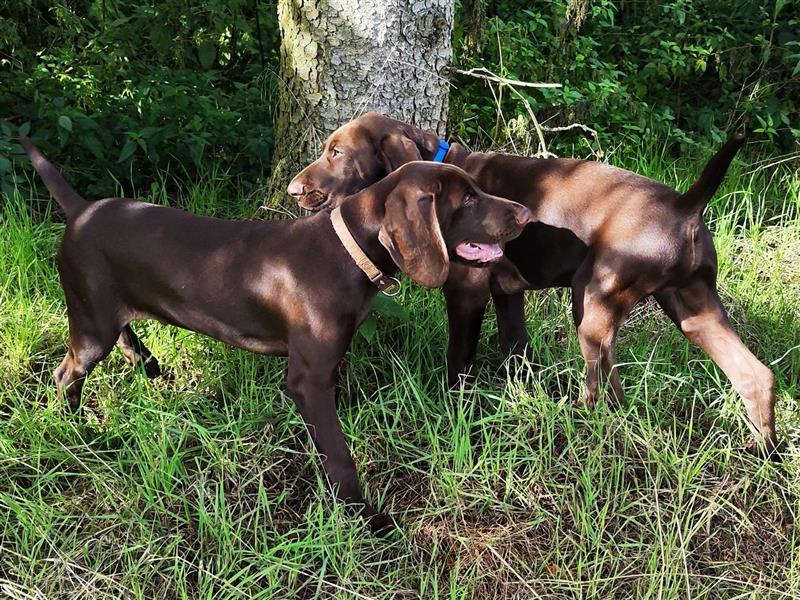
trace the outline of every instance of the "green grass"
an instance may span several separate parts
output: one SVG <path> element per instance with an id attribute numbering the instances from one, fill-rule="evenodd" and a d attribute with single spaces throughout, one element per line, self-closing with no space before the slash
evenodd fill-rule
<path id="1" fill-rule="evenodd" d="M 777 374 L 779 432 L 788 445 L 784 464 L 763 463 L 739 451 L 749 435 L 740 400 L 719 370 L 685 340 L 651 302 L 637 308 L 623 332 L 618 357 L 628 401 L 619 408 L 576 409 L 570 403 L 579 393 L 583 365 L 569 315 L 569 293 L 556 291 L 529 294 L 529 328 L 538 365 L 506 383 L 492 316 L 487 319 L 479 353 L 482 366 L 475 389 L 454 394 L 445 390 L 443 357 L 447 334 L 441 295 L 404 282 L 399 300 L 411 315 L 409 321 L 380 317 L 374 342 L 356 339 L 342 369 L 340 416 L 368 496 L 395 516 L 400 529 L 388 539 L 376 539 L 332 500 L 297 411 L 282 390 L 285 360 L 238 351 L 198 335 L 148 322 L 135 327 L 170 375 L 151 382 L 125 364 L 117 350 L 90 376 L 84 396 L 88 409 L 83 420 L 72 415 L 56 400 L 51 375 L 66 350 L 66 317 L 53 257 L 63 228 L 51 218 L 49 202 L 21 195 L 3 200 L 0 267 L 0 594 L 12 598 L 490 598 L 800 598 L 800 420 L 797 402 L 800 367 L 800 177 L 787 166 L 761 168 L 753 157 L 735 164 L 707 214 L 720 255 L 720 292 L 743 339 Z M 675 162 L 655 146 L 615 154 L 611 161 L 684 189 L 699 172 L 705 155 Z M 182 202 L 198 212 L 251 216 L 259 199 L 223 198 L 217 175 L 191 188 Z M 153 199 L 166 203 L 164 191 L 156 185 Z"/>

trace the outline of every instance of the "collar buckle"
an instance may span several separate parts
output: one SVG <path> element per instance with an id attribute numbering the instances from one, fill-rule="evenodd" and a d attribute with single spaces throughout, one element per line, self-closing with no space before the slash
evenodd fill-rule
<path id="1" fill-rule="evenodd" d="M 444 140 L 440 139 L 439 144 L 436 155 L 434 156 L 433 161 L 439 163 L 443 162 L 445 158 L 450 147 L 450 144 Z"/>
<path id="2" fill-rule="evenodd" d="M 401 282 L 396 277 L 388 276 L 380 272 L 375 278 L 370 278 L 373 284 L 385 295 L 390 297 L 394 297 L 398 295 L 400 290 L 399 287 Z"/>

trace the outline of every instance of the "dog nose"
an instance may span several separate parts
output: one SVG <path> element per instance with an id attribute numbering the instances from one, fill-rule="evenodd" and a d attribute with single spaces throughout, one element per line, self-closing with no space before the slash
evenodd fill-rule
<path id="1" fill-rule="evenodd" d="M 297 178 L 296 178 L 291 181 L 286 190 L 289 195 L 295 197 L 303 197 L 306 193 L 306 185 L 301 181 Z"/>
<path id="2" fill-rule="evenodd" d="M 525 207 L 520 207 L 522 208 L 518 209 L 515 216 L 517 224 L 521 225 L 525 225 L 531 222 L 533 218 L 531 211 Z"/>

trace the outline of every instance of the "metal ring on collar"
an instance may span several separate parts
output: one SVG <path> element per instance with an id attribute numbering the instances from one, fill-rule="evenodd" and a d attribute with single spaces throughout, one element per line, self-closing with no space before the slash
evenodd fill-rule
<path id="1" fill-rule="evenodd" d="M 393 282 L 394 284 L 386 290 L 381 290 L 381 293 L 389 297 L 395 297 L 399 294 L 400 290 L 400 282 L 398 278 L 394 277 L 389 277 Z"/>

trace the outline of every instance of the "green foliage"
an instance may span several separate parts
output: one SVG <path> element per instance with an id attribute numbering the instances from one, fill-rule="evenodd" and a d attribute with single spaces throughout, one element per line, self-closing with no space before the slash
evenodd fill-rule
<path id="1" fill-rule="evenodd" d="M 303 419 L 283 390 L 287 360 L 235 350 L 206 337 L 154 322 L 133 324 L 167 374 L 153 381 L 128 366 L 117 349 L 88 377 L 83 415 L 71 414 L 56 396 L 51 375 L 66 351 L 68 325 L 54 257 L 64 227 L 49 217 L 51 203 L 22 188 L 0 207 L 0 589 L 10 598 L 157 600 L 410 599 L 486 600 L 519 598 L 658 599 L 800 598 L 800 451 L 800 345 L 800 174 L 763 153 L 764 162 L 735 161 L 707 213 L 720 259 L 720 288 L 731 318 L 746 343 L 776 374 L 778 428 L 788 447 L 783 465 L 752 459 L 739 448 L 749 435 L 741 401 L 723 374 L 651 303 L 638 307 L 621 331 L 618 356 L 626 401 L 617 407 L 574 408 L 584 369 L 570 315 L 568 293 L 552 290 L 527 294 L 528 326 L 536 364 L 509 378 L 500 357 L 494 316 L 486 318 L 474 389 L 449 391 L 445 381 L 447 323 L 442 295 L 404 281 L 397 300 L 411 316 L 397 319 L 386 301 L 371 340 L 355 339 L 340 371 L 337 411 L 368 497 L 396 517 L 401 530 L 385 540 L 373 537 L 334 500 Z M 612 162 L 682 189 L 710 154 L 696 147 L 693 156 L 670 161 L 660 140 L 644 137 L 630 152 L 612 154 Z M 222 196 L 218 174 L 208 173 L 181 190 L 180 204 L 195 212 L 250 217 L 242 195 Z M 161 186 L 147 200 L 165 201 Z"/>
<path id="2" fill-rule="evenodd" d="M 66 166 L 74 184 L 88 195 L 107 195 L 117 182 L 129 182 L 138 188 L 147 187 L 158 171 L 171 167 L 193 180 L 199 168 L 211 165 L 253 178 L 258 177 L 269 158 L 273 140 L 273 77 L 278 39 L 274 6 L 251 0 L 200 2 L 165 1 L 78 0 L 64 4 L 14 0 L 5 4 L 0 26 L 0 67 L 4 84 L 0 88 L 0 114 L 16 123 L 30 123 L 34 139 L 49 156 Z M 0 155 L 10 152 L 12 128 L 5 124 L 0 134 Z M 8 165 L 0 164 L 0 177 L 10 186 Z"/>
<path id="3" fill-rule="evenodd" d="M 372 342 L 375 336 L 377 330 L 379 317 L 383 317 L 399 321 L 404 323 L 408 321 L 408 314 L 403 307 L 392 297 L 379 293 L 375 298 L 371 313 L 362 324 L 358 331 L 358 336 L 368 342 Z"/>
<path id="4" fill-rule="evenodd" d="M 800 136 L 799 104 L 800 92 L 800 4 L 783 0 L 765 3 L 752 0 L 729 2 L 721 0 L 558 0 L 554 2 L 522 0 L 466 0 L 455 27 L 455 64 L 464 69 L 483 65 L 501 76 L 525 81 L 562 83 L 562 89 L 533 90 L 521 88 L 540 120 L 552 118 L 551 125 L 564 125 L 578 121 L 609 134 L 629 131 L 637 135 L 667 134 L 676 142 L 706 141 L 718 142 L 731 130 L 746 128 L 788 149 Z M 487 136 L 500 143 L 511 133 L 498 118 L 498 106 L 481 81 L 459 76 L 457 90 L 452 94 L 451 125 L 461 136 L 473 139 Z M 504 118 L 527 115 L 519 100 L 507 93 L 499 102 Z M 476 11 L 473 4 L 483 2 L 483 11 Z"/>
<path id="5" fill-rule="evenodd" d="M 0 190 L 8 193 L 22 178 L 12 163 L 18 126 L 28 127 L 46 154 L 65 167 L 70 181 L 89 197 L 148 189 L 160 170 L 180 175 L 182 180 L 195 180 L 199 169 L 214 168 L 253 182 L 262 175 L 271 158 L 279 35 L 274 0 L 192 1 L 73 0 L 63 3 L 26 0 L 5 1 L 0 18 Z M 626 132 L 633 138 L 657 133 L 678 142 L 716 143 L 729 131 L 744 127 L 788 151 L 798 138 L 800 83 L 800 4 L 785 0 L 725 2 L 721 0 L 556 0 L 460 0 L 454 35 L 455 64 L 463 69 L 482 65 L 501 75 L 523 80 L 562 82 L 562 89 L 519 89 L 542 120 L 553 126 L 582 121 L 607 136 Z M 455 74 L 456 88 L 451 97 L 451 131 L 480 145 L 503 143 L 532 129 L 522 102 L 506 90 L 497 103 L 484 82 Z M 566 134 L 558 139 L 571 142 L 575 139 Z"/>

